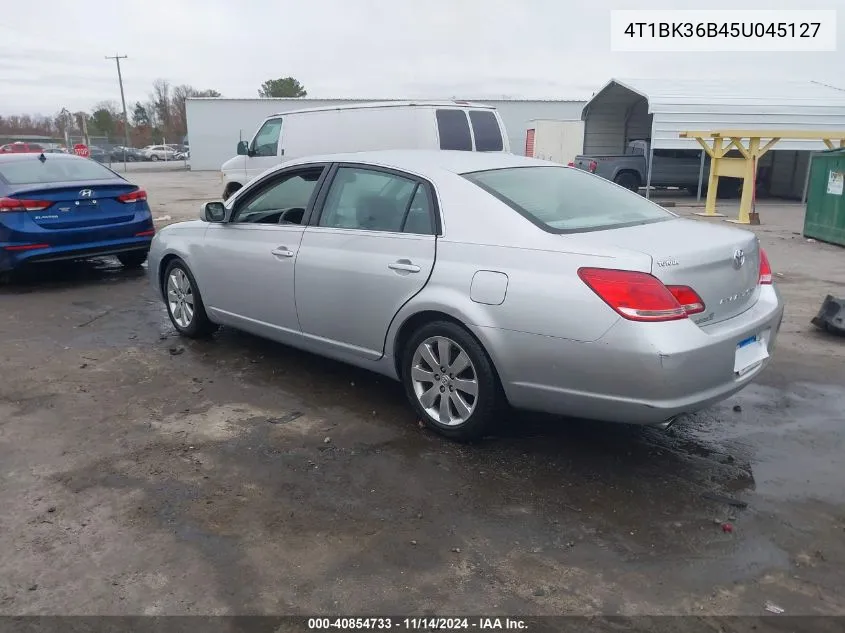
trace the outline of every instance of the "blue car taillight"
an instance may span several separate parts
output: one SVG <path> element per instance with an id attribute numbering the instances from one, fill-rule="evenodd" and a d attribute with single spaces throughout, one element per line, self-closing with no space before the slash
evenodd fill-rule
<path id="1" fill-rule="evenodd" d="M 147 194 L 145 190 L 140 189 L 133 192 L 128 193 L 117 196 L 117 200 L 124 203 L 147 201 Z"/>
<path id="2" fill-rule="evenodd" d="M 0 213 L 5 212 L 40 211 L 49 207 L 54 203 L 50 201 L 22 199 L 4 197 L 0 199 Z"/>

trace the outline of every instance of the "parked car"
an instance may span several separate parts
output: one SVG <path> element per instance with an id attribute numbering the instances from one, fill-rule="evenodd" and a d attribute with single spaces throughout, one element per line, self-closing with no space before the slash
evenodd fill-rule
<path id="1" fill-rule="evenodd" d="M 40 153 L 45 150 L 42 145 L 35 143 L 28 143 L 19 141 L 0 146 L 0 153 L 4 154 L 7 153 Z"/>
<path id="2" fill-rule="evenodd" d="M 183 150 L 185 151 L 180 151 L 176 156 L 176 160 L 189 160 L 190 158 L 190 151 L 188 150 Z"/>
<path id="3" fill-rule="evenodd" d="M 124 159 L 128 162 L 137 162 L 146 160 L 146 157 L 142 151 L 132 147 L 116 146 L 110 150 L 110 157 L 113 162 L 122 162 Z"/>
<path id="4" fill-rule="evenodd" d="M 63 147 L 48 147 L 43 150 L 43 153 L 48 154 L 67 154 L 69 153 L 67 149 Z"/>
<path id="5" fill-rule="evenodd" d="M 42 154 L 17 153 L 0 156 L 0 272 L 7 272 L 27 264 L 110 255 L 115 255 L 125 267 L 139 267 L 144 262 L 154 230 L 151 213 L 147 201 L 146 192 L 106 167 L 92 160 L 67 154 Z"/>
<path id="6" fill-rule="evenodd" d="M 102 163 L 106 163 L 110 162 L 110 157 L 109 153 L 105 149 L 98 146 L 92 145 L 88 147 L 89 153 L 88 159 L 89 158 L 98 162 Z"/>
<path id="7" fill-rule="evenodd" d="M 174 160 L 177 153 L 175 149 L 167 145 L 152 145 L 146 147 L 142 150 L 146 158 L 151 161 L 168 160 Z"/>
<path id="8" fill-rule="evenodd" d="M 499 153 L 396 151 L 319 156 L 289 162 L 265 173 L 224 202 L 205 203 L 201 220 L 169 225 L 153 239 L 148 265 L 151 283 L 163 299 L 175 330 L 187 337 L 204 336 L 223 324 L 400 379 L 421 420 L 448 437 L 467 439 L 481 436 L 504 405 L 593 419 L 666 426 L 681 414 L 695 411 L 729 396 L 752 381 L 769 361 L 784 310 L 766 256 L 752 231 L 683 219 L 642 197 L 593 175 L 550 162 Z"/>
<path id="9" fill-rule="evenodd" d="M 585 170 L 612 181 L 634 192 L 647 184 L 648 172 L 649 143 L 643 139 L 629 142 L 625 154 L 603 155 L 577 155 L 572 163 L 574 167 Z M 676 187 L 685 189 L 693 194 L 697 193 L 701 164 L 700 152 L 695 150 L 654 149 L 650 186 L 659 187 Z M 721 178 L 718 193 L 720 197 L 733 197 L 739 193 L 740 180 L 733 178 Z M 703 190 L 706 191 L 707 177 L 709 173 L 709 157 L 705 157 Z"/>
<path id="10" fill-rule="evenodd" d="M 242 141 L 237 144 L 237 156 L 225 162 L 221 168 L 224 184 L 223 196 L 224 200 L 245 184 L 266 170 L 284 161 L 315 154 L 388 149 L 434 149 L 494 152 L 510 152 L 507 133 L 495 107 L 461 101 L 431 102 L 422 101 L 355 104 L 298 110 L 270 116 L 261 125 L 250 142 Z"/>

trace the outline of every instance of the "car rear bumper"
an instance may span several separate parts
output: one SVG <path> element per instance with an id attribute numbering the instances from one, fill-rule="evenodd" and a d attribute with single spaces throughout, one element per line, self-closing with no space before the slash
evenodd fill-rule
<path id="1" fill-rule="evenodd" d="M 738 344 L 752 336 L 759 336 L 761 353 L 772 354 L 783 314 L 783 305 L 775 286 L 763 286 L 758 302 L 752 308 L 731 319 L 705 327 L 699 327 L 689 320 L 647 324 L 620 319 L 604 336 L 594 342 L 583 342 L 491 328 L 473 328 L 493 358 L 509 402 L 516 407 L 575 417 L 640 424 L 661 424 L 681 414 L 694 412 L 729 397 L 752 381 L 769 362 L 770 357 L 757 362 L 739 375 L 734 371 Z"/>
<path id="2" fill-rule="evenodd" d="M 70 260 L 112 255 L 131 251 L 148 250 L 153 236 L 145 236 L 99 242 L 91 242 L 41 248 L 21 251 L 10 251 L 0 244 L 0 271 L 9 271 L 24 265 Z"/>

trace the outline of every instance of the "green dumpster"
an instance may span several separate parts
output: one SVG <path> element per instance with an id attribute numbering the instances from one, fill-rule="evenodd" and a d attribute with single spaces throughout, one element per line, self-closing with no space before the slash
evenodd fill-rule
<path id="1" fill-rule="evenodd" d="M 845 246 L 845 149 L 837 149 L 816 154 L 812 160 L 808 190 L 803 236 Z"/>

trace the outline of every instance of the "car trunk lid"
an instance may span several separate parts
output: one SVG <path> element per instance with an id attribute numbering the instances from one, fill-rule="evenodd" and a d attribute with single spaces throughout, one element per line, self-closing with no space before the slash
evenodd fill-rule
<path id="1" fill-rule="evenodd" d="M 756 236 L 751 232 L 684 219 L 672 219 L 667 221 L 580 234 L 579 239 L 602 246 L 614 246 L 649 255 L 652 260 L 651 273 L 668 286 L 689 286 L 704 301 L 704 310 L 689 317 L 701 326 L 729 319 L 740 314 L 755 304 L 759 296 L 760 249 Z"/>
<path id="2" fill-rule="evenodd" d="M 146 204 L 146 198 L 124 201 L 118 198 L 139 191 L 139 187 L 131 184 L 107 180 L 103 181 L 52 183 L 48 186 L 36 185 L 17 189 L 10 197 L 15 199 L 38 202 L 43 204 L 28 205 L 28 212 L 32 220 L 43 228 L 56 230 L 105 226 L 129 221 L 133 218 L 139 204 Z"/>

